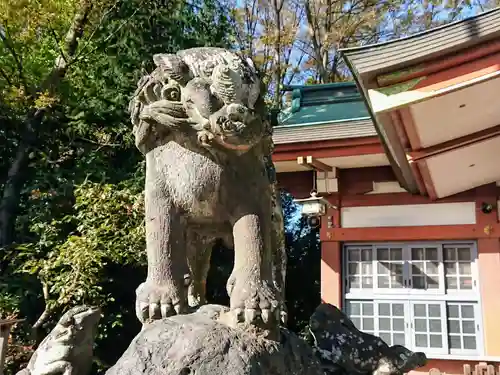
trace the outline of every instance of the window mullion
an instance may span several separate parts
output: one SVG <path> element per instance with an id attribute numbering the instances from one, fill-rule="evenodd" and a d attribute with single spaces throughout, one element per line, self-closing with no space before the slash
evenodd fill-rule
<path id="1" fill-rule="evenodd" d="M 405 245 L 403 248 L 403 259 L 404 263 L 403 268 L 403 272 L 404 288 L 406 289 L 411 288 L 411 282 L 410 270 L 411 250 L 409 245 Z"/>
<path id="2" fill-rule="evenodd" d="M 413 351 L 415 351 L 414 344 L 413 329 L 411 313 L 411 303 L 410 301 L 406 301 L 404 305 L 405 328 L 406 339 L 405 341 L 406 345 L 405 346 L 409 349 Z"/>
<path id="3" fill-rule="evenodd" d="M 441 305 L 441 316 L 442 334 L 443 350 L 445 354 L 449 354 L 448 327 L 448 318 L 446 302 L 442 300 Z"/>
<path id="4" fill-rule="evenodd" d="M 445 274 L 444 263 L 443 258 L 444 260 L 443 254 L 444 248 L 442 244 L 439 244 L 438 249 L 438 263 L 439 283 L 439 293 L 443 295 L 447 294 L 446 293 Z"/>

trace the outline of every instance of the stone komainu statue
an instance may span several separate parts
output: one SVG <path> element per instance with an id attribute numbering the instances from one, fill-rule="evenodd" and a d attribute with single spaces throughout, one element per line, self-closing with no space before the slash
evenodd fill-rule
<path id="1" fill-rule="evenodd" d="M 140 320 L 155 319 L 185 312 L 188 303 L 194 305 L 205 303 L 205 283 L 209 266 L 211 248 L 216 238 L 221 238 L 234 247 L 235 261 L 232 273 L 227 283 L 227 290 L 230 297 L 230 311 L 236 322 L 258 322 L 271 323 L 285 317 L 283 300 L 286 258 L 284 244 L 282 213 L 271 159 L 272 147 L 272 130 L 266 114 L 259 76 L 252 62 L 224 49 L 203 47 L 184 50 L 174 54 L 159 54 L 152 57 L 157 69 L 140 80 L 129 107 L 137 146 L 146 157 L 146 181 L 145 185 L 148 274 L 146 281 L 137 288 L 137 315 Z"/>

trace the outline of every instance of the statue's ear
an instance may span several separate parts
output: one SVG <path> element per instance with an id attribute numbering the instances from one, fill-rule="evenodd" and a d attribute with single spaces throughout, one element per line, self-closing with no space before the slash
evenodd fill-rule
<path id="1" fill-rule="evenodd" d="M 172 79 L 176 81 L 183 86 L 192 78 L 190 70 L 187 64 L 178 56 L 174 54 L 156 54 L 153 56 L 153 60 L 156 66 L 161 68 Z"/>
<path id="2" fill-rule="evenodd" d="M 171 61 L 177 59 L 177 56 L 173 54 L 157 54 L 153 55 L 153 61 L 157 67 L 165 65 L 171 65 Z"/>

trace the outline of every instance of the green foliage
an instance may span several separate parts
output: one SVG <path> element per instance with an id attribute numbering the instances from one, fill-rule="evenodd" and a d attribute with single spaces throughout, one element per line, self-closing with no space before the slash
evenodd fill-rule
<path id="1" fill-rule="evenodd" d="M 37 142 L 30 152 L 26 170 L 27 182 L 22 189 L 16 224 L 16 243 L 0 252 L 0 315 L 5 318 L 22 317 L 28 320 L 14 329 L 7 370 L 9 374 L 16 371 L 30 352 L 31 345 L 40 340 L 53 325 L 61 313 L 73 305 L 81 303 L 100 305 L 104 313 L 96 345 L 97 369 L 100 373 L 117 359 L 140 328 L 134 309 L 135 289 L 145 276 L 143 205 L 144 165 L 143 156 L 135 149 L 127 109 L 128 101 L 145 69 L 152 69 L 152 54 L 205 45 L 227 46 L 229 28 L 220 7 L 213 1 L 197 1 L 189 3 L 182 1 L 124 0 L 108 4 L 92 14 L 91 24 L 62 83 L 54 95 L 38 95 L 35 103 L 29 103 L 21 80 L 29 81 L 28 87 L 37 86 L 53 64 L 59 48 L 51 34 L 53 29 L 61 36 L 73 14 L 76 4 L 45 0 L 39 3 L 39 11 L 47 14 L 23 19 L 24 11 L 13 2 L 7 1 L 10 10 L 0 24 L 8 23 L 11 39 L 16 42 L 15 49 L 23 58 L 23 75 L 17 71 L 16 60 L 0 40 L 0 65 L 7 74 L 0 74 L 0 120 L 4 126 L 0 130 L 0 142 L 8 147 L 0 148 L 0 190 L 18 149 L 25 113 L 34 108 L 49 105 L 53 108 L 36 130 Z M 23 29 L 13 22 L 16 17 L 19 25 L 37 21 L 36 32 L 23 37 L 26 45 L 20 46 L 21 37 L 13 32 Z M 56 16 L 48 17 L 57 3 L 65 9 Z"/>

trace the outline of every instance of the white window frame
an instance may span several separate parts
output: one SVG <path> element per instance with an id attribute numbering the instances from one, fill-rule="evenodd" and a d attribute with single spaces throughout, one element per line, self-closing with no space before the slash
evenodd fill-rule
<path id="1" fill-rule="evenodd" d="M 409 241 L 408 242 L 366 243 L 345 243 L 342 248 L 342 269 L 344 282 L 342 294 L 344 307 L 349 300 L 358 301 L 364 300 L 373 302 L 375 325 L 375 333 L 379 332 L 378 307 L 380 303 L 389 302 L 387 303 L 403 302 L 405 306 L 405 327 L 406 331 L 405 346 L 412 350 L 425 352 L 430 358 L 443 358 L 460 356 L 464 358 L 475 358 L 484 357 L 484 341 L 480 289 L 478 276 L 477 255 L 477 241 Z M 441 307 L 441 321 L 443 340 L 443 348 L 419 348 L 415 346 L 414 326 L 412 322 L 413 304 L 418 302 L 425 303 L 438 303 Z M 450 349 L 447 307 L 447 303 L 470 304 L 474 305 L 474 315 L 476 335 L 476 350 L 458 349 Z M 438 257 L 439 287 L 435 289 L 422 289 L 414 290 L 407 284 L 411 277 L 411 249 L 417 247 L 438 247 Z M 452 245 L 458 246 L 465 245 L 471 249 L 471 264 L 472 290 L 447 290 L 444 258 L 444 247 Z M 377 258 L 376 248 L 401 247 L 403 251 L 403 259 L 404 287 L 400 289 L 377 288 Z M 372 247 L 372 269 L 373 285 L 372 289 L 349 289 L 347 262 L 348 249 L 354 247 L 365 248 Z"/>

